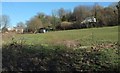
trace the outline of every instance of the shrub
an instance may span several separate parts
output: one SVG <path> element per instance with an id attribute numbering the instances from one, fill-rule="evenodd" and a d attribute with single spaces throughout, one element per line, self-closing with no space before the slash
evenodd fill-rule
<path id="1" fill-rule="evenodd" d="M 70 22 L 65 21 L 63 22 L 62 22 L 60 26 L 62 30 L 67 30 L 72 28 L 72 23 Z"/>

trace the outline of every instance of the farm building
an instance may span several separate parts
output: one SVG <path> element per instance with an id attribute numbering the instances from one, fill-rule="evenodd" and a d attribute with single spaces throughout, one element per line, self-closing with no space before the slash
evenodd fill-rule
<path id="1" fill-rule="evenodd" d="M 9 28 L 11 27 L 7 28 L 8 31 L 14 31 L 14 28 Z"/>
<path id="2" fill-rule="evenodd" d="M 81 24 L 86 23 L 96 23 L 96 18 L 94 17 L 88 17 L 80 23 L 83 23 Z"/>
<path id="3" fill-rule="evenodd" d="M 86 28 L 95 27 L 97 25 L 94 25 L 98 22 L 97 21 L 95 17 L 87 17 L 86 19 L 82 21 L 80 25 L 83 27 L 81 28 Z"/>
<path id="4" fill-rule="evenodd" d="M 44 28 L 40 28 L 39 31 L 39 33 L 46 33 L 47 31 L 48 30 Z"/>
<path id="5" fill-rule="evenodd" d="M 23 33 L 24 32 L 24 28 L 22 27 L 15 27 L 15 28 L 16 33 Z"/>

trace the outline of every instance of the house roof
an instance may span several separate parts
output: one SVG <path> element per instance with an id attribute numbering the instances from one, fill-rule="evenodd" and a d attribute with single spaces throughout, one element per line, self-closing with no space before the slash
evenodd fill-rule
<path id="1" fill-rule="evenodd" d="M 82 23 L 92 22 L 96 22 L 96 18 L 94 17 L 87 17 L 86 19 L 81 22 Z"/>

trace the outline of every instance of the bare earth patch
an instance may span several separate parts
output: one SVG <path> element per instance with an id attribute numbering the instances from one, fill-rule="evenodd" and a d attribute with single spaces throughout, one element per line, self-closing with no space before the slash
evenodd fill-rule
<path id="1" fill-rule="evenodd" d="M 70 47 L 74 48 L 80 46 L 81 46 L 80 42 L 75 40 L 62 40 L 64 41 L 60 41 L 56 42 L 56 44 L 60 44 L 65 45 L 65 46 L 70 48 Z"/>
<path id="2" fill-rule="evenodd" d="M 107 48 L 105 49 L 109 48 L 107 49 L 112 48 L 117 48 L 118 47 L 118 43 L 117 42 L 113 43 L 109 43 L 95 44 L 87 46 L 81 45 L 80 41 L 74 40 L 64 40 L 62 41 L 58 41 L 55 43 L 53 44 L 64 45 L 69 48 L 75 48 L 73 49 L 84 48 L 92 48 L 97 50 L 98 49 L 102 49 Z"/>

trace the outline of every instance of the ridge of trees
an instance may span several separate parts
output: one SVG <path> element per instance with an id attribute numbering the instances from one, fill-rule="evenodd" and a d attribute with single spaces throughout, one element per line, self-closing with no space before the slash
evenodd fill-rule
<path id="1" fill-rule="evenodd" d="M 84 28 L 97 27 L 109 26 L 113 26 L 118 25 L 118 9 L 116 7 L 116 3 L 111 4 L 110 6 L 106 7 L 101 6 L 97 4 L 95 4 L 92 6 L 76 6 L 73 10 L 73 11 L 62 8 L 61 8 L 57 10 L 53 10 L 52 13 L 51 17 L 50 15 L 45 15 L 44 13 L 40 13 L 35 16 L 34 17 L 34 18 L 33 18 L 28 21 L 32 23 L 28 23 L 27 21 L 27 28 L 30 29 L 34 29 L 32 28 L 37 27 L 37 29 L 42 28 L 53 28 L 55 30 L 61 30 L 76 29 Z M 92 17 L 93 16 L 97 19 L 97 23 L 93 25 L 89 25 L 91 26 L 89 27 L 86 26 L 90 24 L 81 24 L 81 23 L 84 19 L 88 17 Z M 36 21 L 37 22 L 32 22 L 34 21 L 31 21 L 35 19 Z"/>
<path id="2" fill-rule="evenodd" d="M 16 25 L 18 26 L 19 25 L 23 25 L 27 26 L 24 28 L 26 28 L 26 32 L 37 32 L 37 30 L 41 29 L 39 28 L 44 28 L 48 29 L 52 28 L 54 30 L 60 30 L 77 29 L 85 28 L 96 27 L 111 26 L 115 26 L 119 24 L 118 22 L 119 16 L 118 17 L 119 13 L 119 9 L 120 10 L 117 6 L 120 6 L 119 3 L 112 3 L 110 6 L 106 7 L 101 6 L 96 3 L 92 6 L 83 6 L 85 5 L 76 6 L 73 10 L 73 11 L 62 8 L 61 8 L 57 10 L 52 10 L 52 11 L 51 15 L 47 15 L 43 13 L 39 13 L 34 16 L 25 23 L 20 22 Z M 92 16 L 96 18 L 97 20 L 96 24 L 92 25 L 91 25 L 88 27 L 86 26 L 90 24 L 81 24 L 82 21 L 86 19 L 85 18 L 89 17 L 93 17 Z M 9 17 L 8 17 L 4 20 L 6 20 L 4 23 L 4 27 L 8 26 L 7 25 L 6 23 L 10 23 L 8 21 Z"/>

